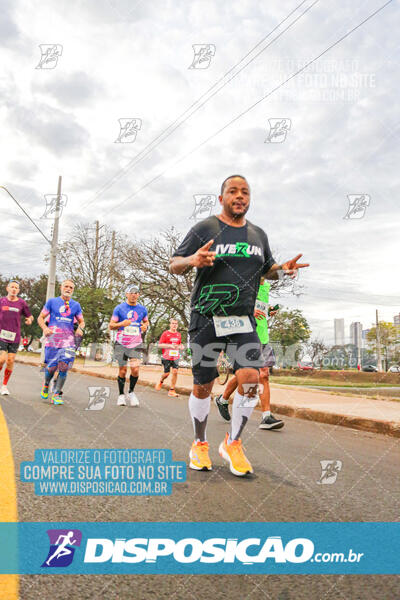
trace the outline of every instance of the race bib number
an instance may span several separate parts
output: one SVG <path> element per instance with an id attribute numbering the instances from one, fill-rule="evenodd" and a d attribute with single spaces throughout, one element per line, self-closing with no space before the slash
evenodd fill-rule
<path id="1" fill-rule="evenodd" d="M 140 335 L 140 330 L 138 325 L 130 325 L 132 326 L 128 326 L 124 327 L 124 334 L 131 336 L 136 336 Z"/>
<path id="2" fill-rule="evenodd" d="M 268 304 L 259 300 L 256 300 L 255 306 L 255 310 L 256 309 L 261 311 L 267 315 L 268 309 Z"/>
<path id="3" fill-rule="evenodd" d="M 11 342 L 13 342 L 16 336 L 16 333 L 2 329 L 0 332 L 0 337 L 5 339 Z"/>
<path id="4" fill-rule="evenodd" d="M 178 350 L 170 350 L 169 353 L 170 356 L 173 357 L 178 357 L 179 355 L 179 354 Z"/>
<path id="5" fill-rule="evenodd" d="M 242 333 L 252 332 L 253 330 L 249 317 L 247 316 L 213 316 L 214 325 L 217 337 Z"/>

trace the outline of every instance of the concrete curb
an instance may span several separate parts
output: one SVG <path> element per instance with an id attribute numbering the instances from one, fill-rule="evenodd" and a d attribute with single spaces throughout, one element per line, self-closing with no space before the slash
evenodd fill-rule
<path id="1" fill-rule="evenodd" d="M 384 421 L 334 413 L 324 412 L 302 407 L 296 407 L 285 405 L 276 405 L 271 402 L 271 409 L 276 413 L 306 420 L 310 420 L 327 424 L 338 425 L 359 430 L 388 435 L 395 437 L 400 437 L 400 425 L 394 422 Z"/>
<path id="2" fill-rule="evenodd" d="M 335 413 L 325 412 L 303 407 L 294 407 L 289 405 L 279 404 L 275 404 L 271 401 L 271 409 L 276 413 L 305 420 L 346 427 L 358 430 L 387 435 L 394 437 L 400 438 L 400 424 L 393 422 L 359 417 Z M 100 373 L 91 369 L 87 369 L 78 367 L 73 367 L 70 371 L 86 375 L 116 381 L 117 377 L 116 375 Z M 191 391 L 188 387 L 175 386 L 177 393 L 186 396 L 190 395 Z M 147 379 L 139 378 L 138 384 L 148 387 L 154 388 L 154 382 Z M 38 362 L 31 360 L 21 360 L 15 359 L 17 363 L 38 367 Z M 168 389 L 168 386 L 163 386 L 164 391 Z"/>

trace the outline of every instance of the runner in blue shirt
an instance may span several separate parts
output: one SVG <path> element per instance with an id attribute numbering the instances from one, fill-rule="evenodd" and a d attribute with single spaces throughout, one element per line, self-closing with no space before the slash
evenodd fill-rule
<path id="1" fill-rule="evenodd" d="M 41 328 L 46 339 L 45 344 L 45 379 L 41 394 L 42 399 L 47 399 L 49 394 L 49 385 L 56 371 L 59 371 L 55 389 L 52 398 L 52 404 L 64 404 L 60 394 L 64 385 L 68 371 L 72 366 L 75 358 L 76 344 L 76 338 L 82 338 L 85 325 L 80 304 L 72 298 L 74 283 L 70 280 L 64 280 L 61 285 L 61 295 L 56 298 L 51 298 L 47 301 L 38 318 L 38 323 Z M 78 329 L 74 333 L 74 320 L 78 321 Z M 48 324 L 44 322 L 48 317 Z"/>
<path id="2" fill-rule="evenodd" d="M 111 331 L 117 330 L 117 334 L 114 349 L 114 359 L 118 362 L 119 368 L 118 381 L 119 395 L 117 401 L 117 406 L 126 406 L 126 401 L 124 389 L 125 387 L 128 361 L 129 362 L 130 372 L 129 388 L 128 399 L 130 406 L 139 406 L 139 401 L 134 391 L 139 375 L 140 356 L 142 341 L 142 335 L 147 329 L 149 324 L 146 308 L 138 302 L 140 292 L 138 285 L 130 285 L 126 290 L 126 301 L 118 305 L 114 310 L 109 326 Z"/>

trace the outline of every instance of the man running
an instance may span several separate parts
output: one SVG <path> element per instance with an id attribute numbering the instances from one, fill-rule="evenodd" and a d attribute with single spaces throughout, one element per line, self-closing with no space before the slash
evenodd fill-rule
<path id="1" fill-rule="evenodd" d="M 114 350 L 114 358 L 118 363 L 119 367 L 118 380 L 119 395 L 117 401 L 117 406 L 126 406 L 126 399 L 124 390 L 126 381 L 127 365 L 129 362 L 130 372 L 128 399 L 130 406 L 139 406 L 139 401 L 134 391 L 139 376 L 140 354 L 140 347 L 142 343 L 142 334 L 147 330 L 149 323 L 148 321 L 147 310 L 144 306 L 138 303 L 140 293 L 139 286 L 135 285 L 130 285 L 126 290 L 126 301 L 118 305 L 114 310 L 109 326 L 110 331 L 118 330 Z"/>
<path id="2" fill-rule="evenodd" d="M 76 347 L 75 336 L 82 337 L 85 324 L 80 304 L 71 298 L 75 287 L 73 281 L 68 279 L 61 283 L 61 293 L 59 297 L 51 298 L 47 301 L 38 318 L 38 324 L 42 328 L 45 339 L 45 379 L 41 393 L 42 399 L 47 399 L 49 395 L 49 385 L 57 369 L 58 375 L 55 387 L 52 394 L 51 400 L 53 404 L 60 405 L 64 403 L 61 396 L 68 370 L 72 368 L 75 357 Z M 74 320 L 78 321 L 78 328 L 74 333 Z M 44 321 L 48 319 L 48 324 Z"/>
<path id="3" fill-rule="evenodd" d="M 79 328 L 79 324 L 75 316 L 74 318 L 74 325 L 73 323 L 74 331 L 75 358 L 80 349 L 82 340 L 84 336 L 76 333 Z M 57 372 L 53 375 L 52 384 L 52 390 L 53 394 L 56 392 L 57 386 L 58 373 Z M 58 393 L 59 397 L 63 397 L 63 392 L 61 389 Z M 48 324 L 49 316 L 47 316 L 44 323 Z"/>
<path id="4" fill-rule="evenodd" d="M 2 395 L 9 395 L 9 391 L 7 385 L 12 373 L 14 366 L 15 357 L 19 347 L 21 335 L 21 316 L 25 316 L 25 324 L 30 325 L 33 321 L 33 317 L 25 300 L 18 297 L 20 289 L 18 282 L 14 281 L 10 281 L 6 288 L 7 292 L 7 296 L 0 299 L 0 372 L 5 362 L 6 364 L 1 392 Z"/>
<path id="5" fill-rule="evenodd" d="M 163 382 L 167 379 L 172 368 L 172 375 L 171 386 L 167 395 L 174 397 L 179 397 L 175 390 L 178 372 L 180 355 L 179 350 L 185 348 L 181 342 L 181 335 L 178 331 L 178 321 L 175 319 L 170 319 L 170 329 L 163 332 L 158 343 L 158 347 L 162 349 L 162 363 L 164 368 L 164 372 L 161 377 L 160 381 L 156 384 L 155 388 L 157 391 L 161 390 Z"/>
<path id="6" fill-rule="evenodd" d="M 189 409 L 194 428 L 195 438 L 190 451 L 190 468 L 197 470 L 211 470 L 212 466 L 208 453 L 209 447 L 206 436 L 207 419 L 210 408 L 211 392 L 217 373 L 216 364 L 220 350 L 225 350 L 230 358 L 238 383 L 233 402 L 231 430 L 219 447 L 219 453 L 229 464 L 231 472 L 239 477 L 254 472 L 243 451 L 240 436 L 258 400 L 257 392 L 261 352 L 254 315 L 254 308 L 262 274 L 269 279 L 278 279 L 278 270 L 294 277 L 296 270 L 309 265 L 296 263 L 301 254 L 281 265 L 276 264 L 272 256 L 265 231 L 244 219 L 250 205 L 250 188 L 245 178 L 239 175 L 232 175 L 223 182 L 219 199 L 223 211 L 217 216 L 211 216 L 196 224 L 189 232 L 171 259 L 170 270 L 172 274 L 181 274 L 191 267 L 196 267 L 197 271 L 191 301 L 191 319 L 189 328 L 192 353 L 194 384 L 189 400 Z"/>
<path id="7" fill-rule="evenodd" d="M 268 316 L 274 316 L 278 310 L 270 310 L 269 304 L 269 296 L 270 284 L 262 277 L 256 303 L 256 307 L 254 313 L 257 323 L 256 330 L 261 344 L 262 350 L 261 357 L 263 365 L 260 369 L 260 400 L 262 412 L 262 418 L 259 429 L 281 429 L 284 425 L 284 421 L 275 418 L 271 413 L 270 402 L 269 368 L 274 366 L 275 362 L 275 358 L 273 350 L 269 343 Z M 217 407 L 222 418 L 229 422 L 231 418 L 228 409 L 230 396 L 233 394 L 237 387 L 237 379 L 234 375 L 229 381 L 225 388 L 224 392 L 214 398 Z"/>

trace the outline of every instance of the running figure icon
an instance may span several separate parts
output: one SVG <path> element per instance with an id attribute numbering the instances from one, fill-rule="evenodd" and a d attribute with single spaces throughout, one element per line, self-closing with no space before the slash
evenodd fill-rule
<path id="1" fill-rule="evenodd" d="M 77 540 L 73 539 L 74 533 L 73 531 L 69 531 L 68 534 L 60 535 L 55 543 L 58 547 L 52 555 L 46 562 L 46 565 L 50 566 L 50 562 L 55 558 L 59 558 L 73 553 L 71 549 L 66 546 L 72 545 L 77 543 Z M 64 540 L 61 543 L 60 540 Z"/>

